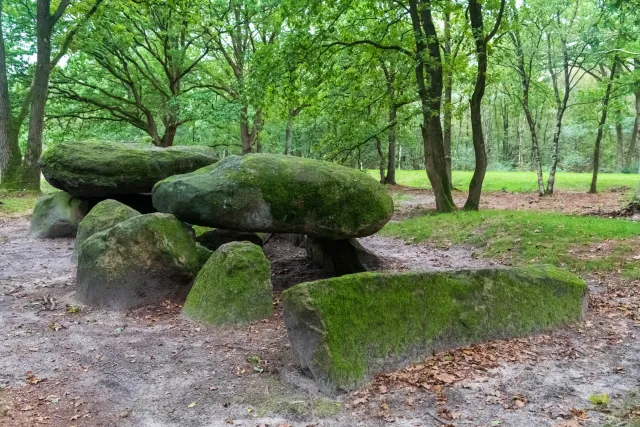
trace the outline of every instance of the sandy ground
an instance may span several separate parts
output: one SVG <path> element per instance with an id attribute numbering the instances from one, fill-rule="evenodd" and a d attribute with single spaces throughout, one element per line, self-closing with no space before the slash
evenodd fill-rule
<path id="1" fill-rule="evenodd" d="M 589 277 L 592 294 L 588 317 L 582 325 L 548 335 L 485 344 L 427 358 L 425 362 L 379 378 L 366 387 L 348 395 L 329 397 L 318 394 L 313 382 L 299 375 L 289 348 L 279 303 L 279 292 L 296 283 L 324 277 L 324 273 L 313 266 L 300 249 L 279 238 L 271 239 L 264 249 L 272 264 L 276 311 L 270 319 L 240 328 L 208 328 L 180 318 L 178 300 L 121 314 L 82 306 L 74 300 L 74 266 L 71 261 L 73 240 L 33 240 L 27 237 L 28 218 L 0 218 L 0 426 L 271 426 L 412 426 L 463 425 L 556 426 L 601 425 L 609 415 L 589 403 L 589 395 L 608 393 L 614 406 L 640 387 L 640 284 L 613 277 Z M 383 258 L 387 271 L 421 270 L 488 265 L 489 261 L 478 259 L 470 248 L 456 247 L 444 251 L 425 244 L 408 245 L 393 239 L 374 236 L 360 241 Z"/>

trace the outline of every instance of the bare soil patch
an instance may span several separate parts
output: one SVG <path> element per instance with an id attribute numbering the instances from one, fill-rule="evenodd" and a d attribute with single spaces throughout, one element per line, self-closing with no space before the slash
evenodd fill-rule
<path id="1" fill-rule="evenodd" d="M 544 211 L 551 211 L 568 214 L 589 214 L 600 215 L 620 210 L 628 201 L 628 188 L 621 188 L 595 194 L 583 192 L 556 191 L 553 197 L 540 197 L 535 193 L 487 192 L 482 194 L 481 203 L 481 209 L 529 210 Z M 431 190 L 419 189 L 401 186 L 393 186 L 392 191 L 397 194 L 395 203 L 397 214 L 401 216 L 410 216 L 418 212 L 435 209 L 435 199 Z M 466 192 L 457 191 L 453 193 L 455 204 L 460 207 L 464 206 L 467 196 Z"/>
<path id="2" fill-rule="evenodd" d="M 362 390 L 335 398 L 323 396 L 296 370 L 283 323 L 278 293 L 294 284 L 326 276 L 309 262 L 304 251 L 277 237 L 268 242 L 264 249 L 272 264 L 276 311 L 270 319 L 242 327 L 210 328 L 180 318 L 180 301 L 170 301 L 121 314 L 82 306 L 74 299 L 75 272 L 71 260 L 72 240 L 34 240 L 27 238 L 28 218 L 0 218 L 0 426 L 295 426 L 438 426 L 441 421 L 455 426 L 504 425 L 518 426 L 601 425 L 609 415 L 598 410 L 588 400 L 592 394 L 607 393 L 614 403 L 640 388 L 640 283 L 614 275 L 590 277 L 591 308 L 586 322 L 575 328 L 530 338 L 488 343 L 433 356 L 414 366 L 380 377 Z M 469 247 L 436 248 L 427 244 L 409 245 L 394 239 L 375 236 L 360 240 L 385 260 L 385 270 L 400 271 L 488 265 L 491 261 L 477 259 Z"/>

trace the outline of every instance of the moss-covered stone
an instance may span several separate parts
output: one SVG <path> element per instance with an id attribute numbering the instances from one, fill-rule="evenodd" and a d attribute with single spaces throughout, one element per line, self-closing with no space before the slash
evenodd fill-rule
<path id="1" fill-rule="evenodd" d="M 196 242 L 196 246 L 198 253 L 200 268 L 201 269 L 206 263 L 210 257 L 213 253 L 213 251 Z"/>
<path id="2" fill-rule="evenodd" d="M 250 322 L 268 317 L 273 312 L 271 276 L 270 264 L 259 246 L 248 242 L 232 242 L 221 246 L 211 256 L 198 274 L 184 305 L 183 312 L 186 317 L 205 323 L 218 325 Z"/>
<path id="3" fill-rule="evenodd" d="M 325 392 L 353 389 L 371 377 L 386 370 L 398 368 L 411 361 L 419 360 L 432 352 L 486 340 L 521 336 L 579 321 L 586 310 L 587 287 L 585 282 L 572 274 L 553 267 L 527 267 L 523 268 L 467 270 L 421 273 L 384 274 L 362 273 L 297 285 L 283 293 L 284 317 L 293 350 L 301 366 L 310 372 Z"/>
<path id="4" fill-rule="evenodd" d="M 92 235 L 80 246 L 78 254 L 77 297 L 87 304 L 117 309 L 127 309 L 147 304 L 157 303 L 167 299 L 177 299 L 184 298 L 201 264 L 199 252 L 188 228 L 172 215 L 156 213 L 136 216 L 120 223 L 109 229 Z"/>
<path id="5" fill-rule="evenodd" d="M 126 220 L 141 214 L 139 212 L 115 200 L 107 199 L 96 204 L 89 212 L 79 224 L 77 230 L 74 254 L 77 255 L 78 249 L 84 241 L 94 234 L 108 229 Z"/>
<path id="6" fill-rule="evenodd" d="M 48 238 L 75 237 L 79 224 L 88 211 L 88 204 L 82 200 L 74 197 L 62 191 L 58 191 L 44 196 L 38 199 L 34 208 L 30 223 L 30 235 L 39 238 Z"/>
<path id="7" fill-rule="evenodd" d="M 340 239 L 366 236 L 375 233 L 389 221 L 393 212 L 393 202 L 385 188 L 367 174 L 357 170 L 331 163 L 289 156 L 266 154 L 253 154 L 244 156 L 231 156 L 218 163 L 189 174 L 171 177 L 158 183 L 153 189 L 153 204 L 159 211 L 171 213 L 189 223 L 233 230 L 296 233 L 331 239 Z"/>
<path id="8" fill-rule="evenodd" d="M 102 141 L 85 141 L 83 142 L 61 142 L 51 146 L 41 155 L 40 164 L 45 179 L 53 186 L 76 196 L 91 197 L 106 197 L 119 194 L 149 193 L 155 183 L 169 176 L 193 171 L 216 162 L 217 158 L 212 148 L 201 146 L 180 146 L 161 148 L 143 144 Z"/>

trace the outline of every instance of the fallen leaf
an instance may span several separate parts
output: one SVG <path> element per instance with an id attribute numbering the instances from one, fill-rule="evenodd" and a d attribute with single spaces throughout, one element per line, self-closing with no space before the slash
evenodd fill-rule
<path id="1" fill-rule="evenodd" d="M 196 406 L 196 402 L 193 402 L 189 404 L 188 407 L 188 408 L 192 408 Z"/>

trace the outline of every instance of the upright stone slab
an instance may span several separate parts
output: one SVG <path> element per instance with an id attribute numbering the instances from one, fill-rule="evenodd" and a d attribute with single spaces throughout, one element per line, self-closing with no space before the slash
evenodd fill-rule
<path id="1" fill-rule="evenodd" d="M 88 211 L 88 204 L 83 200 L 74 197 L 62 191 L 56 191 L 56 192 L 46 195 L 38 199 L 34 208 L 30 223 L 30 235 L 39 238 L 50 238 L 75 237 L 79 224 Z"/>
<path id="2" fill-rule="evenodd" d="M 147 304 L 159 303 L 167 299 L 182 299 L 188 291 L 194 278 L 201 266 L 201 256 L 189 229 L 172 215 L 156 213 L 136 216 L 120 223 L 105 231 L 94 234 L 80 246 L 78 254 L 77 285 L 77 297 L 84 303 L 102 307 L 123 310 Z"/>
<path id="3" fill-rule="evenodd" d="M 377 374 L 402 367 L 412 361 L 420 360 L 433 352 L 487 340 L 518 337 L 580 321 L 586 310 L 587 284 L 572 274 L 553 267 L 526 267 L 522 268 L 465 270 L 422 273 L 385 274 L 363 273 L 296 285 L 283 293 L 284 318 L 293 351 L 301 367 L 310 373 L 324 391 L 329 393 L 356 388 Z"/>
<path id="4" fill-rule="evenodd" d="M 76 256 L 80 246 L 92 235 L 109 229 L 118 224 L 126 220 L 141 214 L 139 212 L 115 200 L 107 199 L 95 205 L 78 225 L 74 253 Z"/>
<path id="5" fill-rule="evenodd" d="M 256 231 L 281 233 L 299 233 L 321 238 L 337 240 L 371 235 L 383 227 L 390 219 L 393 213 L 393 202 L 384 187 L 366 173 L 332 163 L 289 156 L 266 154 L 253 154 L 242 156 L 230 156 L 216 164 L 189 174 L 173 176 L 158 183 L 153 190 L 153 204 L 159 211 L 173 214 L 185 222 L 205 226 L 243 231 Z"/>
<path id="6" fill-rule="evenodd" d="M 103 198 L 117 195 L 150 193 L 155 183 L 169 176 L 193 171 L 216 162 L 217 158 L 213 148 L 202 146 L 178 146 L 163 148 L 145 144 L 102 141 L 85 141 L 83 142 L 60 142 L 49 147 L 40 158 L 40 166 L 45 179 L 53 186 L 74 195 L 89 198 Z"/>
<path id="7" fill-rule="evenodd" d="M 218 325 L 250 322 L 268 317 L 273 312 L 271 274 L 270 264 L 259 246 L 248 242 L 232 242 L 220 246 L 209 258 L 199 273 L 183 307 L 183 312 L 186 317 L 205 323 Z"/>

